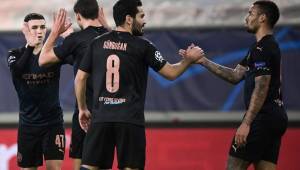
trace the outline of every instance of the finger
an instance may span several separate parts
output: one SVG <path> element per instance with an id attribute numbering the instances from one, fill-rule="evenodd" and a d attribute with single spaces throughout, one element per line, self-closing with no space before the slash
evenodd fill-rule
<path id="1" fill-rule="evenodd" d="M 242 137 L 242 145 L 245 145 L 247 141 L 247 138 L 244 134 Z"/>
<path id="2" fill-rule="evenodd" d="M 27 24 L 28 23 L 24 22 L 22 27 L 22 31 L 24 34 L 29 31 L 28 30 Z"/>
<path id="3" fill-rule="evenodd" d="M 85 119 L 86 120 L 82 121 L 82 128 L 86 133 L 89 126 L 89 122 Z"/>
<path id="4" fill-rule="evenodd" d="M 181 49 L 177 52 L 181 55 L 185 55 L 186 54 L 186 50 Z"/>
<path id="5" fill-rule="evenodd" d="M 53 12 L 53 23 L 55 23 L 57 17 L 57 13 L 55 12 Z"/>
<path id="6" fill-rule="evenodd" d="M 60 8 L 57 15 L 57 19 L 56 17 L 58 23 L 61 23 L 62 22 L 63 10 L 64 9 Z"/>
<path id="7" fill-rule="evenodd" d="M 243 141 L 242 136 L 239 136 L 238 141 L 238 145 L 240 148 L 243 144 Z"/>
<path id="8" fill-rule="evenodd" d="M 196 46 L 192 43 L 193 44 L 189 45 L 187 50 L 190 50 Z"/>
<path id="9" fill-rule="evenodd" d="M 192 48 L 195 47 L 195 45 L 196 44 L 192 43 L 190 44 L 192 45 L 188 46 Z"/>
<path id="10" fill-rule="evenodd" d="M 104 12 L 103 7 L 99 7 L 99 14 L 102 16 L 104 16 Z"/>
<path id="11" fill-rule="evenodd" d="M 69 24 L 65 26 L 65 30 L 68 30 L 72 25 L 72 23 L 69 23 Z"/>
<path id="12" fill-rule="evenodd" d="M 85 126 L 83 121 L 79 120 L 79 122 L 81 129 L 83 129 L 85 132 Z"/>
<path id="13" fill-rule="evenodd" d="M 69 25 L 71 22 L 72 24 L 71 19 L 70 17 L 66 17 L 65 26 Z"/>
<path id="14" fill-rule="evenodd" d="M 66 10 L 62 9 L 60 11 L 60 23 L 65 23 L 65 11 Z"/>
<path id="15" fill-rule="evenodd" d="M 235 142 L 238 147 L 240 146 L 240 138 L 238 134 L 236 134 L 235 138 Z"/>

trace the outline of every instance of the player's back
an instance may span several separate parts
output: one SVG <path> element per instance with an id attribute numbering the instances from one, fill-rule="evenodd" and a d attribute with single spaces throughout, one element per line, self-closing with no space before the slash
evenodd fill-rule
<path id="1" fill-rule="evenodd" d="M 103 26 L 99 27 L 90 26 L 80 31 L 76 32 L 75 32 L 70 35 L 64 40 L 62 45 L 55 47 L 54 50 L 55 53 L 58 58 L 63 61 L 67 59 L 70 56 L 72 56 L 73 67 L 74 75 L 76 75 L 79 65 L 86 52 L 88 48 L 93 39 L 100 35 L 108 31 Z M 86 90 L 88 108 L 91 108 L 92 102 L 91 100 L 93 95 L 90 79 L 88 79 L 87 92 Z M 75 108 L 76 114 L 78 111 L 77 102 Z"/>
<path id="2" fill-rule="evenodd" d="M 112 31 L 99 37 L 91 44 L 91 48 L 87 54 L 87 58 L 91 58 L 90 65 L 86 71 L 91 73 L 93 82 L 94 96 L 93 100 L 94 104 L 93 111 L 93 115 L 95 112 L 95 117 L 94 121 L 105 122 L 126 122 L 144 125 L 144 106 L 148 73 L 148 67 L 150 66 L 157 71 L 165 64 L 165 62 L 155 47 L 148 41 L 138 37 L 134 36 L 127 32 Z M 87 64 L 84 61 L 83 65 Z"/>
<path id="3" fill-rule="evenodd" d="M 70 35 L 64 40 L 62 45 L 60 46 L 55 47 L 54 50 L 55 54 L 62 60 L 65 60 L 68 56 L 72 55 L 73 61 L 74 75 L 77 72 L 79 64 L 87 49 L 92 40 L 98 36 L 108 31 L 103 27 L 98 27 L 90 26 L 86 28 L 77 32 L 75 32 Z"/>

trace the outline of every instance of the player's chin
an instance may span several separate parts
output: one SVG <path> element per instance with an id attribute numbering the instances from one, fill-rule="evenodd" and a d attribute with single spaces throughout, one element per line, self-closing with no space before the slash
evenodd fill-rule
<path id="1" fill-rule="evenodd" d="M 38 42 L 41 43 L 46 39 L 43 37 L 38 37 Z"/>

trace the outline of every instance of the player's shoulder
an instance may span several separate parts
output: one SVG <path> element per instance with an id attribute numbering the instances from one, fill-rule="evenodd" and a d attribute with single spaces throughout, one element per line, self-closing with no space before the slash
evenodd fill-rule
<path id="1" fill-rule="evenodd" d="M 141 36 L 137 36 L 135 37 L 137 42 L 139 42 L 137 43 L 146 47 L 155 47 L 155 46 L 150 40 L 145 37 Z"/>
<path id="2" fill-rule="evenodd" d="M 82 35 L 81 31 L 75 31 L 77 32 L 72 32 L 71 34 L 64 38 L 66 39 L 63 41 L 73 41 L 80 38 Z"/>
<path id="3" fill-rule="evenodd" d="M 268 35 L 264 37 L 263 38 L 259 44 L 260 46 L 265 48 L 267 50 L 271 50 L 275 48 L 278 48 L 279 47 L 278 43 L 273 35 Z"/>
<path id="4" fill-rule="evenodd" d="M 20 55 L 25 51 L 25 47 L 16 47 L 18 48 L 13 48 L 8 50 L 8 54 L 11 55 L 15 55 L 16 56 Z"/>
<path id="5" fill-rule="evenodd" d="M 276 40 L 273 36 L 274 35 L 267 35 L 261 39 L 254 48 L 253 50 L 255 50 L 259 53 L 265 54 L 266 52 L 269 56 L 269 54 L 278 54 L 280 50 L 279 47 L 279 46 Z"/>
<path id="6" fill-rule="evenodd" d="M 92 43 L 103 41 L 110 38 L 112 36 L 111 33 L 112 32 L 106 32 L 102 34 L 97 36 L 92 40 L 91 44 L 94 44 Z"/>
<path id="7" fill-rule="evenodd" d="M 9 66 L 13 63 L 19 58 L 20 58 L 20 57 L 23 53 L 25 51 L 25 47 L 21 47 L 17 48 L 13 48 L 8 51 L 7 60 Z"/>
<path id="8" fill-rule="evenodd" d="M 69 40 L 75 40 L 79 39 L 79 40 L 83 38 L 84 36 L 90 32 L 90 30 L 88 29 L 84 29 L 82 30 L 81 30 L 73 32 L 64 39 Z"/>

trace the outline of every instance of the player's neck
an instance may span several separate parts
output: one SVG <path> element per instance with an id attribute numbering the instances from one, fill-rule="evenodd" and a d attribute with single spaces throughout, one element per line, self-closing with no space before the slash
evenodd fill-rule
<path id="1" fill-rule="evenodd" d="M 255 35 L 256 37 L 256 41 L 259 42 L 264 36 L 268 35 L 272 35 L 273 34 L 273 30 L 269 28 L 265 27 L 261 27 L 256 33 Z"/>
<path id="2" fill-rule="evenodd" d="M 128 33 L 132 34 L 131 29 L 123 26 L 118 26 L 116 29 L 116 31 L 125 32 L 130 32 Z"/>
<path id="3" fill-rule="evenodd" d="M 98 20 L 96 19 L 92 20 L 86 20 L 82 23 L 83 29 L 85 29 L 90 26 L 97 27 L 101 27 L 102 26 Z"/>
<path id="4" fill-rule="evenodd" d="M 36 46 L 35 47 L 33 51 L 33 54 L 38 55 L 36 54 L 40 53 L 41 50 L 43 46 L 43 44 L 40 44 Z"/>

